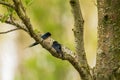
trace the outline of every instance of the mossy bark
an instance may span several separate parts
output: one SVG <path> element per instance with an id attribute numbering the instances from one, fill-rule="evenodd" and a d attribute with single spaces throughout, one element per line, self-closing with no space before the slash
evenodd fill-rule
<path id="1" fill-rule="evenodd" d="M 95 72 L 94 75 L 95 80 L 120 80 L 120 73 L 119 69 L 120 65 L 120 0 L 97 0 L 98 14 L 98 42 L 97 59 L 96 66 L 94 72 Z"/>

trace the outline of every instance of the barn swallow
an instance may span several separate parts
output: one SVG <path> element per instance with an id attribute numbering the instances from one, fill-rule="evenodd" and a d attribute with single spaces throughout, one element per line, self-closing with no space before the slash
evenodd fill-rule
<path id="1" fill-rule="evenodd" d="M 52 45 L 52 46 L 56 51 L 56 52 L 61 54 L 63 57 L 62 51 L 61 44 L 60 44 L 56 41 L 54 41 Z"/>
<path id="2" fill-rule="evenodd" d="M 49 32 L 46 33 L 41 36 L 41 38 L 44 40 L 51 36 L 51 33 Z M 38 42 L 35 42 L 28 47 L 32 47 L 35 46 L 39 44 Z"/>

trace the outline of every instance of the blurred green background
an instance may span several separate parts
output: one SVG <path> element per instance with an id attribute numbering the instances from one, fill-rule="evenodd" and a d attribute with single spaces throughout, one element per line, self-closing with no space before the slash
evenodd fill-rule
<path id="1" fill-rule="evenodd" d="M 22 31 L 17 31 L 17 36 L 15 40 L 15 42 L 17 45 L 17 51 L 19 52 L 15 53 L 19 56 L 17 57 L 18 61 L 17 64 L 17 68 L 15 71 L 15 76 L 14 80 L 80 80 L 80 78 L 78 72 L 73 68 L 71 64 L 66 61 L 61 60 L 54 57 L 50 55 L 50 53 L 44 49 L 39 45 L 36 46 L 32 48 L 25 48 L 29 45 L 35 41 L 26 33 Z M 37 30 L 44 33 L 46 32 L 50 32 L 52 34 L 52 38 L 63 44 L 68 47 L 72 50 L 75 51 L 75 48 L 74 35 L 72 31 L 72 29 L 74 26 L 74 22 L 73 15 L 71 12 L 71 8 L 69 4 L 69 0 L 26 0 L 22 0 L 24 3 L 26 7 L 27 13 L 34 27 L 34 30 Z M 97 16 L 96 1 L 94 0 L 80 0 L 80 3 L 83 16 L 85 23 L 84 28 L 85 26 L 84 35 L 85 47 L 87 55 L 87 58 L 90 65 L 92 68 L 95 64 L 96 49 L 97 41 Z M 27 4 L 27 1 L 29 2 L 31 1 L 31 3 Z M 1 34 L 1 39 L 5 37 L 2 36 Z M 0 11 L 2 12 L 3 10 L 1 9 Z M 1 41 L 0 39 L 1 43 L 5 41 Z M 7 37 L 5 38 L 6 40 L 7 38 Z"/>

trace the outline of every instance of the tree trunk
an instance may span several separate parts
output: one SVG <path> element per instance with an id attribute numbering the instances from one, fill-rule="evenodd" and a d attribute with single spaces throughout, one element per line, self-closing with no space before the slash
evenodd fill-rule
<path id="1" fill-rule="evenodd" d="M 97 0 L 98 14 L 98 42 L 97 57 L 96 66 L 94 72 L 94 79 L 97 80 L 120 80 L 120 68 L 119 70 L 120 62 L 120 0 Z"/>

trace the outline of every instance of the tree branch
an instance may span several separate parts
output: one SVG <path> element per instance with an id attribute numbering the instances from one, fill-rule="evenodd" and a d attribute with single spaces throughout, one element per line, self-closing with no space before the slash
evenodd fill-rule
<path id="1" fill-rule="evenodd" d="M 82 80 L 91 80 L 92 78 L 90 72 L 89 66 L 87 62 L 86 55 L 84 47 L 84 42 L 83 38 L 84 34 L 84 22 L 81 11 L 80 7 L 79 0 L 70 0 L 70 3 L 72 10 L 74 18 L 74 29 L 73 30 L 75 38 L 76 46 L 76 53 L 78 56 L 80 70 L 79 68 L 78 71 L 80 75 Z"/>
<path id="2" fill-rule="evenodd" d="M 11 32 L 18 30 L 21 30 L 18 28 L 14 28 L 16 29 L 12 29 L 4 32 L 0 32 L 0 34 L 5 34 Z"/>
<path id="3" fill-rule="evenodd" d="M 14 9 L 14 6 L 4 1 L 2 1 L 0 0 L 0 4 L 1 4 Z"/>
<path id="4" fill-rule="evenodd" d="M 38 41 L 40 40 L 35 37 L 38 36 L 34 33 L 32 23 L 31 25 L 30 19 L 26 14 L 24 10 L 23 9 L 23 5 L 20 1 L 16 0 L 13 0 L 15 6 L 15 10 L 18 16 L 22 21 L 28 30 L 29 33 L 31 37 L 36 39 Z M 22 7 L 21 8 L 21 6 L 22 6 Z"/>
<path id="5" fill-rule="evenodd" d="M 9 19 L 5 20 L 5 23 L 15 26 L 20 29 L 25 30 L 23 31 L 28 32 L 28 30 L 26 29 L 24 24 L 22 22 L 21 24 L 19 20 L 18 22 L 15 18 L 11 20 L 11 18 L 7 18 Z M 3 15 L 0 14 L 0 22 L 2 19 Z M 12 16 L 12 18 L 13 18 L 13 17 Z"/>

